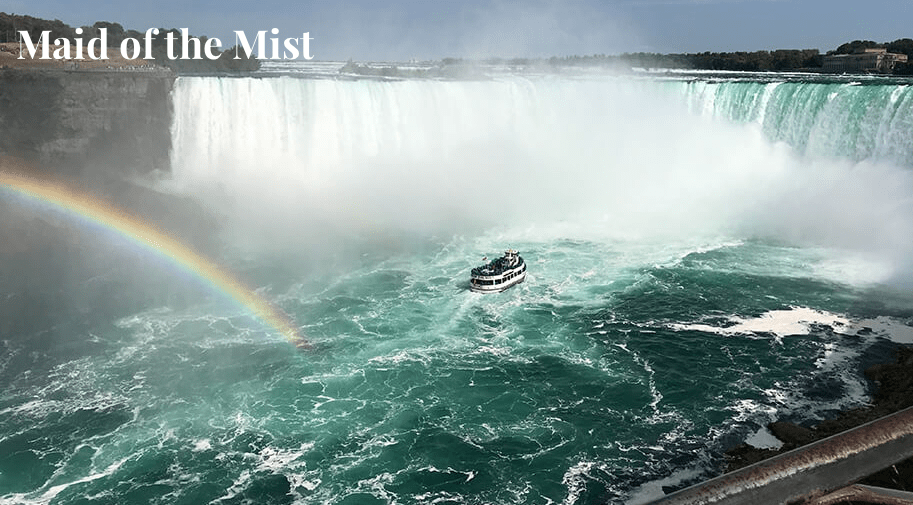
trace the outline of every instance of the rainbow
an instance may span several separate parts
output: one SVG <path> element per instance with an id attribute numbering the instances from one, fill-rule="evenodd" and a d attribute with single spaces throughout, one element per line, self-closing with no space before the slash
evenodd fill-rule
<path id="1" fill-rule="evenodd" d="M 146 223 L 94 197 L 74 191 L 60 184 L 39 180 L 35 178 L 0 171 L 0 185 L 26 197 L 42 201 L 62 210 L 80 216 L 117 232 L 121 235 L 171 260 L 176 264 L 204 280 L 237 301 L 295 345 L 299 347 L 307 346 L 307 342 L 301 337 L 290 319 L 217 265 Z"/>

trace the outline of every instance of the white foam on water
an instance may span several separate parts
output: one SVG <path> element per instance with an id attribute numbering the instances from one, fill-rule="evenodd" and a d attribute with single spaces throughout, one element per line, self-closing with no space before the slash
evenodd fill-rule
<path id="1" fill-rule="evenodd" d="M 787 309 L 768 311 L 755 318 L 728 317 L 729 326 L 716 326 L 698 323 L 684 324 L 670 324 L 669 327 L 678 331 L 699 331 L 727 336 L 753 334 L 773 334 L 779 339 L 788 336 L 810 334 L 814 325 L 830 327 L 835 333 L 853 336 L 864 336 L 869 335 L 886 339 L 899 344 L 913 344 L 913 323 L 886 316 L 856 319 L 825 311 L 804 307 L 792 307 Z M 831 361 L 845 361 L 848 351 L 842 351 L 832 344 L 825 345 L 825 353 L 815 363 L 820 367 Z"/>
<path id="2" fill-rule="evenodd" d="M 580 461 L 569 468 L 565 473 L 562 479 L 562 483 L 567 487 L 567 494 L 562 503 L 564 505 L 573 505 L 577 504 L 580 497 L 586 490 L 586 485 L 587 481 L 595 478 L 593 473 L 600 470 L 605 471 L 611 470 L 605 463 L 590 461 Z"/>
<path id="3" fill-rule="evenodd" d="M 250 470 L 244 469 L 238 476 L 222 496 L 212 501 L 211 503 L 218 503 L 233 499 L 245 489 L 250 481 L 252 476 Z"/>
<path id="4" fill-rule="evenodd" d="M 39 415 L 43 413 L 51 412 L 57 410 L 56 405 L 60 403 L 52 400 L 38 399 L 34 399 L 21 404 L 5 408 L 0 411 L 0 415 L 15 414 L 32 414 Z"/>
<path id="5" fill-rule="evenodd" d="M 753 433 L 745 439 L 746 443 L 756 448 L 763 449 L 780 449 L 784 444 L 772 434 L 769 429 L 765 426 Z"/>
<path id="6" fill-rule="evenodd" d="M 685 481 L 694 480 L 705 472 L 699 468 L 688 468 L 677 470 L 667 477 L 645 483 L 632 490 L 625 502 L 628 505 L 640 505 L 652 502 L 666 496 L 663 487 L 674 487 L 679 485 Z"/>
<path id="7" fill-rule="evenodd" d="M 902 321 L 886 316 L 881 316 L 871 319 L 862 319 L 853 321 L 849 329 L 854 334 L 865 334 L 869 329 L 876 336 L 887 339 L 898 344 L 913 344 L 913 321 Z"/>
<path id="8" fill-rule="evenodd" d="M 759 423 L 762 427 L 747 436 L 745 442 L 758 448 L 777 448 L 782 445 L 764 426 L 781 414 L 799 413 L 806 418 L 818 418 L 822 413 L 866 404 L 869 400 L 867 384 L 851 365 L 861 352 L 859 346 L 848 346 L 832 339 L 821 342 L 819 352 L 814 361 L 815 373 L 839 383 L 843 389 L 839 400 L 823 402 L 806 397 L 803 386 L 790 382 L 777 381 L 773 387 L 763 390 L 765 400 L 742 399 L 734 405 L 736 413 L 732 421 Z M 859 319 L 807 307 L 791 307 L 787 309 L 768 311 L 755 318 L 729 317 L 728 325 L 688 324 L 674 324 L 668 326 L 679 331 L 698 331 L 726 336 L 773 336 L 774 341 L 782 343 L 783 337 L 809 335 L 819 326 L 830 328 L 835 334 L 860 338 L 862 346 L 867 346 L 876 339 L 883 338 L 898 343 L 913 343 L 913 327 L 907 322 L 884 316 L 871 319 Z"/>
<path id="9" fill-rule="evenodd" d="M 202 439 L 195 441 L 192 450 L 194 452 L 200 452 L 208 450 L 212 448 L 211 440 L 207 438 L 206 439 Z"/>
<path id="10" fill-rule="evenodd" d="M 792 307 L 787 309 L 768 311 L 755 318 L 729 317 L 731 325 L 722 327 L 696 323 L 692 324 L 672 324 L 668 326 L 678 331 L 699 331 L 727 336 L 743 334 L 773 334 L 779 339 L 786 336 L 810 334 L 812 325 L 824 325 L 833 328 L 835 332 L 846 333 L 850 327 L 851 321 L 846 317 L 824 311 L 817 310 L 805 307 Z"/>
<path id="11" fill-rule="evenodd" d="M 69 487 L 75 485 L 89 482 L 112 475 L 116 471 L 122 466 L 124 462 L 128 461 L 131 457 L 127 457 L 113 463 L 100 472 L 94 473 L 67 483 L 56 485 L 46 489 L 43 493 L 39 494 L 40 490 L 34 493 L 21 493 L 8 495 L 0 498 L 0 505 L 47 505 L 53 501 L 59 494 Z"/>
<path id="12" fill-rule="evenodd" d="M 732 419 L 737 422 L 745 422 L 760 415 L 766 416 L 769 420 L 773 420 L 777 409 L 752 399 L 740 399 L 728 407 L 737 413 Z"/>
<path id="13" fill-rule="evenodd" d="M 281 473 L 285 470 L 293 470 L 297 468 L 306 466 L 304 462 L 299 460 L 314 446 L 313 442 L 301 444 L 297 449 L 287 449 L 268 446 L 261 450 L 258 454 L 258 463 L 257 470 L 266 470 L 277 473 Z"/>

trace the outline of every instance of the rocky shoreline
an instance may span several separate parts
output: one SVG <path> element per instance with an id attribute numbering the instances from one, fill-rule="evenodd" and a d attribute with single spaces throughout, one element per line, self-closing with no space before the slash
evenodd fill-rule
<path id="1" fill-rule="evenodd" d="M 899 345 L 895 351 L 896 360 L 892 363 L 878 364 L 865 369 L 865 376 L 876 384 L 870 406 L 844 411 L 835 418 L 826 420 L 809 427 L 783 421 L 771 422 L 768 427 L 772 434 L 784 444 L 778 449 L 760 449 L 744 443 L 726 452 L 727 473 L 816 441 L 823 439 L 880 418 L 913 405 L 913 346 Z M 913 459 L 909 459 L 868 477 L 859 483 L 870 485 L 913 492 Z"/>

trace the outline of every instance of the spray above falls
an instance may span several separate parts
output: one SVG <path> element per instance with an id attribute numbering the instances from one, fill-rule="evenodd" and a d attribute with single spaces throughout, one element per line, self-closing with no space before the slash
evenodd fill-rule
<path id="1" fill-rule="evenodd" d="M 912 161 L 904 147 L 913 143 L 913 95 L 906 86 L 873 86 L 828 82 L 666 79 L 614 76 L 504 76 L 482 81 L 301 79 L 292 77 L 241 79 L 206 77 L 179 78 L 173 92 L 175 115 L 172 130 L 173 186 L 209 200 L 236 227 L 288 237 L 287 229 L 305 233 L 315 221 L 333 230 L 372 234 L 403 230 L 442 234 L 522 220 L 525 225 L 562 222 L 585 228 L 584 234 L 625 238 L 732 234 L 883 252 L 894 258 L 906 253 L 913 234 L 909 193 Z"/>

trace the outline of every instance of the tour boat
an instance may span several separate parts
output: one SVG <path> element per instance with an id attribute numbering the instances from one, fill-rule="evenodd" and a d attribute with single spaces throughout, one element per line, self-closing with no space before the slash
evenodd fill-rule
<path id="1" fill-rule="evenodd" d="M 523 281 L 526 276 L 526 264 L 517 251 L 509 248 L 502 257 L 471 270 L 470 288 L 472 292 L 487 293 L 494 293 L 503 291 L 510 287 Z"/>

